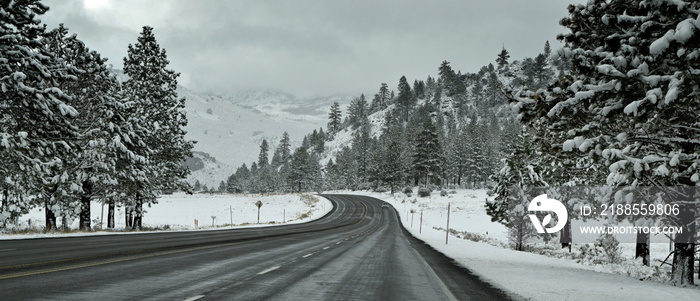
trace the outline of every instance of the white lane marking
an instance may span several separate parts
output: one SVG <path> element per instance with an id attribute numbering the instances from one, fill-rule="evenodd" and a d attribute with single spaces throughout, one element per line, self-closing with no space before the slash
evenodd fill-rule
<path id="1" fill-rule="evenodd" d="M 185 301 L 194 301 L 202 298 L 206 296 L 204 295 L 197 295 L 199 296 L 195 296 L 182 300 Z"/>
<path id="2" fill-rule="evenodd" d="M 340 244 L 342 242 L 337 242 L 336 245 Z"/>
<path id="3" fill-rule="evenodd" d="M 315 254 L 314 253 L 310 253 L 308 254 L 307 254 L 303 256 L 302 257 L 302 258 L 306 258 L 311 256 Z"/>
<path id="4" fill-rule="evenodd" d="M 279 266 L 276 266 L 272 267 L 258 273 L 258 275 L 262 275 L 278 269 L 281 267 Z"/>
<path id="5" fill-rule="evenodd" d="M 324 247 L 323 250 L 329 249 L 331 247 Z"/>
<path id="6" fill-rule="evenodd" d="M 3 252 L 17 250 L 15 249 L 0 249 L 0 252 Z"/>
<path id="7" fill-rule="evenodd" d="M 439 277 L 436 273 L 423 257 L 419 254 L 417 250 L 411 246 L 409 241 L 409 246 L 411 250 L 418 257 L 420 262 L 424 265 L 432 276 L 437 280 L 438 284 L 445 294 L 450 301 L 458 301 L 458 300 L 454 295 Z"/>

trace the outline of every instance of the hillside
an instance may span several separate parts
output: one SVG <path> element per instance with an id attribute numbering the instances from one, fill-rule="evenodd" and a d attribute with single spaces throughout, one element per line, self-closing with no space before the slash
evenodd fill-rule
<path id="1" fill-rule="evenodd" d="M 256 161 L 260 144 L 265 138 L 274 149 L 285 131 L 288 133 L 294 146 L 299 145 L 304 136 L 311 130 L 326 126 L 328 109 L 333 102 L 339 102 L 343 107 L 350 102 L 352 96 L 342 95 L 299 98 L 287 93 L 270 90 L 248 90 L 230 93 L 218 94 L 200 93 L 182 86 L 178 86 L 178 95 L 186 99 L 186 109 L 188 121 L 186 138 L 197 142 L 194 147 L 195 159 L 205 162 L 203 169 L 194 170 L 188 180 L 193 184 L 196 179 L 209 187 L 216 186 L 234 172 L 236 167 Z M 126 78 L 122 70 L 112 69 L 122 83 Z"/>

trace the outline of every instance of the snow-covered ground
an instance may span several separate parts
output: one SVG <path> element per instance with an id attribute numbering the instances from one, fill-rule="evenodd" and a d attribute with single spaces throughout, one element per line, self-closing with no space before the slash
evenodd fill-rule
<path id="1" fill-rule="evenodd" d="M 332 205 L 326 198 L 305 194 L 292 194 L 260 196 L 256 195 L 204 194 L 189 195 L 182 193 L 171 194 L 160 198 L 157 203 L 146 209 L 143 221 L 144 228 L 164 230 L 186 230 L 260 226 L 287 223 L 296 223 L 305 222 L 320 218 L 332 209 Z M 21 218 L 17 227 L 21 229 L 32 228 L 40 230 L 44 222 L 44 211 L 38 208 Z M 114 233 L 97 231 L 88 233 L 6 234 L 0 233 L 0 239 L 10 239 L 48 237 L 72 235 L 94 235 Z M 102 204 L 94 201 L 91 206 L 91 215 L 93 219 L 93 229 L 100 230 L 99 222 L 103 212 Z M 124 208 L 118 208 L 115 217 L 116 231 L 125 229 Z M 258 209 L 255 204 L 259 200 L 263 204 L 260 209 L 260 224 L 257 223 Z M 72 229 L 78 228 L 78 220 L 73 220 L 69 224 Z M 104 211 L 105 221 L 107 212 L 106 205 Z M 194 224 L 198 219 L 198 227 Z"/>
<path id="2" fill-rule="evenodd" d="M 580 245 L 575 244 L 571 253 L 554 245 L 535 245 L 538 251 L 549 255 L 515 251 L 506 247 L 508 242 L 506 228 L 498 223 L 491 222 L 483 206 L 487 195 L 485 190 L 461 190 L 442 198 L 438 192 L 433 192 L 430 198 L 408 197 L 401 193 L 392 196 L 386 193 L 346 192 L 373 196 L 384 200 L 393 205 L 401 216 L 402 223 L 412 234 L 458 262 L 489 282 L 526 300 L 700 300 L 700 286 L 688 287 L 676 287 L 664 282 L 670 269 L 668 265 L 655 269 L 668 254 L 668 244 L 652 244 L 651 254 L 653 263 L 651 268 L 642 266 L 639 261 L 627 260 L 621 264 L 605 265 L 582 264 L 571 258 L 578 255 Z M 621 244 L 624 258 L 633 258 L 634 244 Z M 450 228 L 457 232 L 451 232 L 446 245 L 447 207 L 450 202 Z M 480 242 L 464 239 L 465 235 Z M 423 218 L 422 229 L 420 223 L 421 210 Z"/>

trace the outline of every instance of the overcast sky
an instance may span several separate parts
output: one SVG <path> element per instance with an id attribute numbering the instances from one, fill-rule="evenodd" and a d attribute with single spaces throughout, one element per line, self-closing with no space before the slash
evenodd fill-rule
<path id="1" fill-rule="evenodd" d="M 547 39 L 555 49 L 560 47 L 555 35 L 567 31 L 557 23 L 567 14 L 566 6 L 574 0 L 406 0 L 384 1 L 372 0 L 332 1 L 328 0 L 252 1 L 192 0 L 44 0 L 51 9 L 40 19 L 51 28 L 63 23 L 92 49 L 99 52 L 117 68 L 121 68 L 128 44 L 135 43 L 143 25 L 152 25 L 158 43 L 167 51 L 171 69 L 181 73 L 180 84 L 196 91 L 217 93 L 258 88 L 280 90 L 301 97 L 342 93 L 375 93 L 383 81 L 395 90 L 400 76 L 405 75 L 411 81 L 436 75 L 438 67 L 443 60 L 451 61 L 452 69 L 475 73 L 482 66 L 494 61 L 503 46 L 511 53 L 511 60 L 537 56 Z"/>

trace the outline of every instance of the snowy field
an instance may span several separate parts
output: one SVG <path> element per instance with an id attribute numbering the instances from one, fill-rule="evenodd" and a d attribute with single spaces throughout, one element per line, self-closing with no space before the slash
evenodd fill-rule
<path id="1" fill-rule="evenodd" d="M 660 262 L 669 254 L 668 244 L 651 244 L 652 267 L 643 267 L 640 261 L 633 261 L 634 244 L 621 244 L 623 255 L 627 260 L 620 264 L 593 264 L 589 262 L 578 263 L 575 257 L 579 255 L 580 245 L 574 244 L 571 254 L 554 244 L 548 245 L 538 244 L 534 246 L 537 251 L 546 255 L 517 251 L 507 248 L 508 240 L 505 226 L 491 221 L 483 206 L 487 195 L 485 190 L 461 190 L 442 198 L 438 192 L 433 192 L 430 198 L 408 197 L 400 192 L 392 196 L 386 193 L 350 192 L 373 196 L 384 200 L 393 205 L 401 216 L 402 223 L 412 234 L 458 262 L 491 283 L 526 300 L 700 300 L 700 286 L 690 287 L 676 287 L 667 283 L 670 266 L 659 267 Z M 451 232 L 446 245 L 447 206 L 450 202 L 450 226 Z M 423 214 L 422 230 L 420 223 L 421 210 Z"/>
<path id="2" fill-rule="evenodd" d="M 208 194 L 188 195 L 180 193 L 159 198 L 158 203 L 146 208 L 143 223 L 144 228 L 148 228 L 160 230 L 187 230 L 262 226 L 286 223 L 300 223 L 320 218 L 332 209 L 332 204 L 324 198 L 305 194 L 293 194 L 260 196 L 256 195 Z M 42 228 L 44 223 L 44 211 L 38 208 L 21 218 L 17 226 L 20 229 L 32 228 L 39 232 Z M 106 232 L 99 231 L 88 233 L 11 234 L 0 234 L 0 239 L 8 239 L 49 237 L 72 235 L 110 234 L 114 232 Z M 91 215 L 93 219 L 93 229 L 99 230 L 103 207 L 100 202 L 93 202 L 91 206 Z M 118 208 L 115 216 L 116 230 L 123 230 L 125 226 L 124 208 Z M 260 209 L 260 224 L 256 224 L 258 209 L 255 204 L 258 199 L 263 204 Z M 78 229 L 78 219 L 69 222 L 71 229 Z M 104 210 L 105 220 L 107 213 L 107 206 Z M 199 225 L 194 225 L 196 219 Z M 59 217 L 58 223 L 62 224 Z"/>

